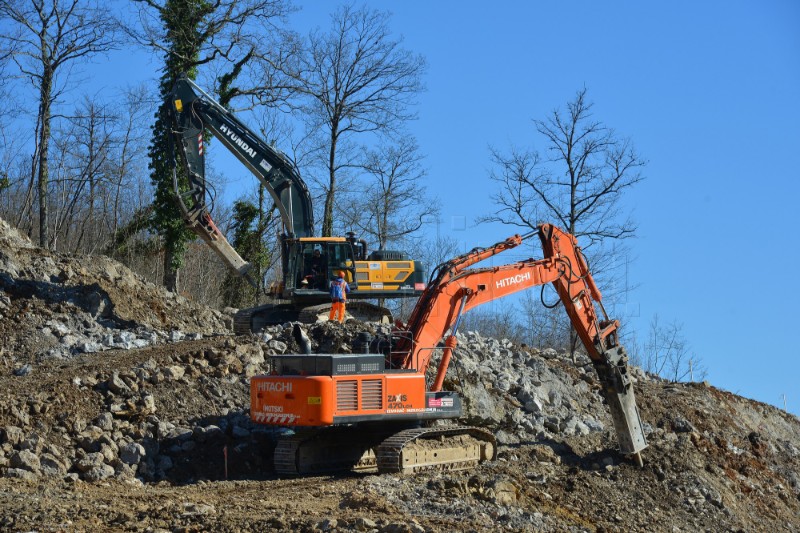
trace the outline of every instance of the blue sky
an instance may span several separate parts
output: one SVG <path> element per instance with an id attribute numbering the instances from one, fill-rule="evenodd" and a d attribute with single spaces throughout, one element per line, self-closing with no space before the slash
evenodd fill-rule
<path id="1" fill-rule="evenodd" d="M 477 217 L 492 212 L 489 147 L 535 147 L 532 118 L 543 118 L 586 86 L 595 117 L 631 140 L 648 163 L 644 180 L 625 199 L 639 224 L 638 238 L 632 243 L 630 282 L 637 286 L 629 301 L 630 324 L 643 335 L 653 314 L 683 323 L 684 333 L 708 369 L 711 384 L 781 407 L 786 393 L 789 411 L 800 414 L 800 349 L 793 339 L 797 297 L 794 292 L 800 259 L 800 242 L 794 222 L 800 190 L 800 102 L 800 1 L 555 2 L 407 0 L 371 2 L 374 7 L 392 11 L 391 29 L 403 36 L 406 47 L 427 57 L 426 92 L 419 97 L 418 118 L 410 127 L 427 157 L 428 187 L 442 207 L 440 231 L 451 233 L 465 249 L 490 244 L 515 232 L 515 228 L 474 224 Z M 157 78 L 158 62 L 126 51 L 88 68 L 94 84 L 107 89 Z M 305 1 L 289 23 L 302 33 L 317 25 L 325 27 L 335 2 Z M 219 170 L 230 177 L 247 175 L 237 162 Z"/>
<path id="2" fill-rule="evenodd" d="M 800 2 L 536 2 L 406 1 L 374 3 L 393 12 L 392 28 L 404 37 L 407 47 L 424 55 L 428 61 L 427 90 L 420 98 L 419 120 L 411 127 L 427 157 L 428 187 L 441 201 L 443 226 L 468 247 L 489 244 L 514 232 L 513 228 L 474 225 L 475 217 L 491 212 L 488 147 L 533 146 L 532 118 L 542 118 L 586 86 L 596 117 L 631 139 L 648 163 L 645 180 L 626 198 L 640 227 L 633 246 L 630 282 L 637 285 L 629 306 L 640 314 L 633 324 L 643 335 L 653 314 L 683 323 L 686 337 L 708 368 L 708 378 L 714 385 L 781 407 L 786 393 L 789 410 L 800 414 L 800 348 L 793 342 L 796 298 L 791 288 L 798 271 L 800 240 L 793 224 L 800 185 L 800 167 L 795 160 L 800 148 Z M 304 11 L 294 17 L 296 28 L 325 23 L 327 15 L 319 2 L 303 2 Z M 466 230 L 457 231 L 460 220 L 466 220 Z"/>

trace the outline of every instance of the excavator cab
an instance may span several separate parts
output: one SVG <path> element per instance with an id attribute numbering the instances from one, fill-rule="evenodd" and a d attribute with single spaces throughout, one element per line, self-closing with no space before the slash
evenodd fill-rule
<path id="1" fill-rule="evenodd" d="M 297 239 L 288 244 L 289 252 L 288 270 L 291 274 L 288 278 L 294 280 L 295 284 L 293 288 L 301 294 L 310 295 L 316 294 L 327 298 L 330 282 L 338 276 L 338 271 L 344 271 L 346 281 L 353 284 L 354 276 L 354 252 L 351 243 L 344 238 L 305 238 Z"/>

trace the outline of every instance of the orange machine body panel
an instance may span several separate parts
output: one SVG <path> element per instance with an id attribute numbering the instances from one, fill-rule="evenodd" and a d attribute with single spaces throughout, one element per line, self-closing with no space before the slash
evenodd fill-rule
<path id="1" fill-rule="evenodd" d="M 427 405 L 424 375 L 413 373 L 403 373 L 320 376 L 295 376 L 277 375 L 255 376 L 251 379 L 251 419 L 257 423 L 281 426 L 324 426 L 363 421 L 375 421 L 402 418 L 423 418 L 436 412 L 438 408 Z"/>

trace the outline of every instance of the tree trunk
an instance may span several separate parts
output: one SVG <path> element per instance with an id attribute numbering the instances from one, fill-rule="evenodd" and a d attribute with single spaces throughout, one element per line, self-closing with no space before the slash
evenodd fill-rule
<path id="1" fill-rule="evenodd" d="M 174 267 L 175 250 L 171 243 L 167 242 L 164 253 L 164 265 L 163 284 L 166 289 L 174 293 L 177 293 L 179 277 L 179 269 Z"/>
<path id="2" fill-rule="evenodd" d="M 49 248 L 48 211 L 48 182 L 49 178 L 48 159 L 48 153 L 50 133 L 50 104 L 53 76 L 50 66 L 45 66 L 43 74 L 40 92 L 40 108 L 41 126 L 39 146 L 38 190 L 39 194 L 39 246 L 43 248 Z"/>
<path id="3" fill-rule="evenodd" d="M 333 209 L 335 194 L 336 179 L 335 168 L 335 160 L 337 141 L 336 127 L 334 124 L 331 136 L 331 142 L 329 154 L 329 187 L 325 201 L 321 234 L 324 238 L 332 235 L 333 229 Z"/>
<path id="4" fill-rule="evenodd" d="M 25 227 L 26 234 L 32 241 L 33 233 L 33 228 L 34 224 L 32 222 L 33 218 L 32 214 L 34 197 L 33 192 L 35 188 L 37 175 L 38 148 L 39 138 L 39 128 L 37 122 L 36 133 L 36 146 L 34 149 L 34 153 L 31 157 L 31 164 L 29 181 L 23 205 L 20 211 L 15 225 L 19 228 Z M 25 221 L 25 226 L 22 225 Z"/>

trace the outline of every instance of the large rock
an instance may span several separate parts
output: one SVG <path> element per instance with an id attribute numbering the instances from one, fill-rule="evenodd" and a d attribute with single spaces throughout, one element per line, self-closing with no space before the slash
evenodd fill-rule
<path id="1" fill-rule="evenodd" d="M 492 393 L 486 385 L 482 383 L 466 382 L 462 384 L 462 391 L 465 403 L 465 415 L 469 424 L 484 425 L 488 424 L 495 425 L 503 421 L 506 415 L 506 410 L 504 405 L 497 395 Z"/>
<path id="2" fill-rule="evenodd" d="M 107 382 L 108 389 L 115 394 L 120 395 L 127 395 L 132 393 L 131 389 L 125 381 L 120 376 L 118 371 L 114 371 L 111 377 Z"/>
<path id="3" fill-rule="evenodd" d="M 37 473 L 31 472 L 31 471 L 19 468 L 8 468 L 5 473 L 6 477 L 13 478 L 24 479 L 30 481 L 35 481 L 38 477 Z"/>
<path id="4" fill-rule="evenodd" d="M 44 453 L 40 458 L 41 472 L 46 475 L 53 477 L 63 477 L 67 472 L 67 467 L 61 460 L 52 454 L 48 453 Z"/>
<path id="5" fill-rule="evenodd" d="M 100 440 L 104 433 L 102 429 L 96 426 L 92 425 L 82 432 L 80 434 L 76 439 L 79 446 L 86 452 L 96 452 L 100 450 L 101 443 Z"/>
<path id="6" fill-rule="evenodd" d="M 115 475 L 115 469 L 104 462 L 106 457 L 101 453 L 88 453 L 82 458 L 75 462 L 74 466 L 81 473 L 81 477 L 87 481 L 97 481 L 109 478 Z"/>
<path id="7" fill-rule="evenodd" d="M 164 376 L 167 380 L 178 380 L 182 378 L 185 374 L 185 368 L 178 365 L 174 365 L 163 369 L 162 372 Z"/>
<path id="8" fill-rule="evenodd" d="M 38 472 L 41 466 L 40 459 L 36 454 L 29 450 L 24 450 L 20 451 L 15 451 L 9 459 L 9 467 L 25 470 L 32 472 Z"/>
<path id="9" fill-rule="evenodd" d="M 543 404 L 536 392 L 529 384 L 520 389 L 517 395 L 517 399 L 523 404 L 525 411 L 532 413 L 541 413 L 543 408 Z"/>
<path id="10" fill-rule="evenodd" d="M 101 464 L 88 470 L 89 471 L 84 472 L 83 477 L 84 480 L 92 482 L 98 481 L 110 478 L 114 476 L 116 472 L 114 468 L 109 465 L 105 464 Z"/>
<path id="11" fill-rule="evenodd" d="M 133 442 L 127 444 L 120 449 L 119 457 L 122 462 L 129 465 L 138 465 L 142 460 L 146 454 L 145 449 L 141 444 Z"/>
<path id="12" fill-rule="evenodd" d="M 24 440 L 24 433 L 22 429 L 16 426 L 7 426 L 4 428 L 0 429 L 0 443 L 9 443 L 14 446 L 17 445 Z"/>
<path id="13" fill-rule="evenodd" d="M 489 493 L 489 500 L 501 505 L 515 505 L 519 497 L 519 490 L 513 482 L 505 480 L 496 480 L 493 484 L 492 489 Z"/>
<path id="14" fill-rule="evenodd" d="M 96 420 L 95 425 L 99 428 L 105 431 L 111 431 L 113 428 L 113 415 L 108 412 L 103 412 Z"/>
<path id="15" fill-rule="evenodd" d="M 104 465 L 105 458 L 100 452 L 92 452 L 86 454 L 75 462 L 74 467 L 80 472 L 84 473 Z"/>

